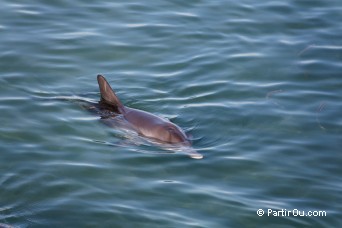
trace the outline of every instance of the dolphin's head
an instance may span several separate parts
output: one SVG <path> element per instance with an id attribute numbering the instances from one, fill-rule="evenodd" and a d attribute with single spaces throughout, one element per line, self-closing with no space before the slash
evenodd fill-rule
<path id="1" fill-rule="evenodd" d="M 173 149 L 178 150 L 183 152 L 187 154 L 192 158 L 197 159 L 202 159 L 203 155 L 198 153 L 198 152 L 191 147 L 191 143 L 190 141 L 184 132 L 178 127 L 172 123 L 171 122 L 166 124 L 159 126 L 158 131 L 158 139 L 164 142 L 175 145 L 170 147 Z"/>
<path id="2" fill-rule="evenodd" d="M 158 136 L 159 140 L 169 143 L 174 144 L 179 143 L 191 145 L 185 133 L 175 125 L 171 123 L 160 125 L 158 131 Z"/>

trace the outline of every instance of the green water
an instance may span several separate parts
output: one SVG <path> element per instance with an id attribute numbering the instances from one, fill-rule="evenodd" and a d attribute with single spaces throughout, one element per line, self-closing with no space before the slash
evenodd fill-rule
<path id="1" fill-rule="evenodd" d="M 248 0 L 232 1 L 125 1 L 35 1 L 2 0 L 0 13 L 0 224 L 16 227 L 276 227 L 340 227 L 342 223 L 342 159 L 341 155 L 342 141 L 342 78 L 342 4 L 341 0 L 255 1 Z M 150 112 L 168 118 L 192 135 L 194 148 L 205 157 L 201 160 L 192 159 L 183 154 L 166 152 L 157 146 L 136 142 L 119 129 L 111 129 L 100 123 L 99 118 L 81 108 L 77 103 L 59 98 L 76 97 L 94 101 L 98 100 L 99 94 L 96 78 L 97 73 L 104 74 L 125 105 Z M 324 211 L 326 216 L 281 216 L 267 215 L 268 209 L 275 211 Z M 256 215 L 259 208 L 266 212 L 263 216 Z"/>

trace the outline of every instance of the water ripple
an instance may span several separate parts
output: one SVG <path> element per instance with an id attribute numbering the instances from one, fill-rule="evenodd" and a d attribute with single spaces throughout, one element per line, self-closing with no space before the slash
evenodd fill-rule
<path id="1" fill-rule="evenodd" d="M 341 4 L 339 0 L 323 1 L 235 1 L 228 4 L 224 1 L 157 1 L 147 4 L 133 0 L 129 2 L 97 1 L 36 1 L 29 4 L 3 0 L 1 9 L 0 64 L 0 149 L 2 158 L 0 162 L 0 223 L 16 227 L 46 226 L 61 227 L 103 226 L 108 227 L 136 226 L 157 227 L 191 227 L 310 226 L 338 227 L 341 223 L 339 202 L 341 201 L 341 97 Z M 116 93 L 127 106 L 148 111 L 171 119 L 192 135 L 193 147 L 205 155 L 201 161 L 148 144 L 141 137 L 107 127 L 95 116 L 80 107 L 77 101 L 97 102 L 100 96 L 96 79 L 98 73 L 105 74 Z M 255 214 L 259 208 L 314 210 L 324 210 L 329 214 L 325 217 L 282 217 L 263 219 Z"/>

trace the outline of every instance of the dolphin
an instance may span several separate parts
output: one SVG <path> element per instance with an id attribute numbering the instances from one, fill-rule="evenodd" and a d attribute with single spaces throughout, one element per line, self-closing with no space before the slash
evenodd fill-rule
<path id="1" fill-rule="evenodd" d="M 101 95 L 100 105 L 102 110 L 109 110 L 109 113 L 115 113 L 114 115 L 105 117 L 107 124 L 113 116 L 115 119 L 119 114 L 122 117 L 125 127 L 130 129 L 142 136 L 152 140 L 159 144 L 171 145 L 171 148 L 176 148 L 189 154 L 191 158 L 197 159 L 201 159 L 204 157 L 191 147 L 191 141 L 180 127 L 166 119 L 160 117 L 148 112 L 124 106 L 107 81 L 104 76 L 98 74 L 97 79 Z"/>

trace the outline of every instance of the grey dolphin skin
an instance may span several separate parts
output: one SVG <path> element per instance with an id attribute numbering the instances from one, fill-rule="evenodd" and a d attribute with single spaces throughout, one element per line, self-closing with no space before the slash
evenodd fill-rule
<path id="1" fill-rule="evenodd" d="M 108 109 L 114 110 L 121 115 L 127 121 L 130 126 L 130 128 L 137 132 L 140 135 L 157 141 L 164 144 L 176 145 L 184 149 L 192 158 L 197 159 L 201 159 L 204 157 L 195 151 L 191 146 L 191 142 L 181 128 L 175 124 L 166 119 L 162 118 L 150 113 L 140 110 L 131 108 L 124 106 L 116 95 L 107 81 L 104 76 L 98 74 L 97 78 L 100 90 L 101 96 L 101 100 L 100 102 L 108 107 Z"/>

